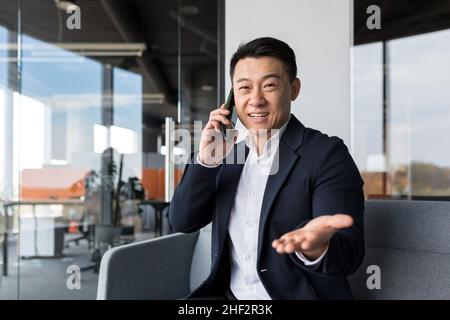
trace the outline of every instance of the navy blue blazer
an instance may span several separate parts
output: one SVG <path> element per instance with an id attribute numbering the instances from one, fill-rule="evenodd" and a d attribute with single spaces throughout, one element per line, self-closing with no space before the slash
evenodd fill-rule
<path id="1" fill-rule="evenodd" d="M 364 258 L 364 243 L 363 214 L 364 208 L 363 181 L 357 168 L 343 141 L 336 137 L 330 137 L 316 130 L 304 127 L 292 114 L 289 122 L 280 140 L 279 149 L 279 169 L 276 174 L 269 176 L 264 195 L 260 218 L 257 259 L 257 270 L 262 283 L 270 296 L 274 299 L 352 299 L 352 294 L 346 277 L 357 270 Z M 170 207 L 169 216 L 170 222 L 175 230 L 187 233 L 197 231 L 212 221 L 212 234 L 211 255 L 212 263 L 210 276 L 189 297 L 205 297 L 221 294 L 229 284 L 230 274 L 230 257 L 228 229 L 229 219 L 243 164 L 222 164 L 215 168 L 206 168 L 197 163 L 193 163 L 186 166 L 182 179 L 175 191 Z M 271 246 L 272 241 L 286 233 L 299 228 L 315 217 L 338 213 L 352 215 L 355 224 L 350 228 L 340 230 L 331 238 L 328 251 L 320 263 L 313 266 L 307 266 L 294 254 L 279 254 Z"/>

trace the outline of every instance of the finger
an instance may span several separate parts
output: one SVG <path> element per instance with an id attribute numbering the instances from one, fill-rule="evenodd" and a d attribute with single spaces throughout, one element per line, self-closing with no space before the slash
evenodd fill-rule
<path id="1" fill-rule="evenodd" d="M 219 124 L 217 121 L 212 121 L 212 125 L 217 133 L 221 133 L 220 129 L 220 125 Z"/>
<path id="2" fill-rule="evenodd" d="M 284 245 L 284 240 L 276 239 L 272 242 L 272 246 L 275 248 L 280 245 Z"/>
<path id="3" fill-rule="evenodd" d="M 285 242 L 285 243 L 277 245 L 276 248 L 277 252 L 280 253 L 291 253 L 295 251 L 297 246 L 296 247 L 295 242 Z"/>
<path id="4" fill-rule="evenodd" d="M 284 237 L 283 239 L 280 238 L 275 241 L 277 241 L 276 245 L 278 246 L 279 245 L 284 245 L 285 241 Z"/>
<path id="5" fill-rule="evenodd" d="M 294 248 L 296 247 L 295 242 L 295 238 L 293 237 L 285 239 L 282 241 L 278 240 L 274 240 L 272 244 L 276 251 L 281 254 L 284 253 L 289 253 L 294 251 L 290 248 Z"/>
<path id="6" fill-rule="evenodd" d="M 296 233 L 294 232 L 290 232 L 285 234 L 279 239 L 279 241 L 285 243 L 283 242 L 287 242 L 291 241 L 292 238 L 294 238 Z"/>
<path id="7" fill-rule="evenodd" d="M 224 104 L 222 105 L 220 105 L 222 106 L 210 112 L 210 115 L 220 114 L 227 115 L 230 113 L 230 110 L 226 109 Z"/>
<path id="8" fill-rule="evenodd" d="M 277 253 L 281 254 L 285 253 L 284 250 L 284 245 L 282 244 L 278 244 L 280 245 L 277 245 L 275 249 L 276 249 Z"/>
<path id="9" fill-rule="evenodd" d="M 208 120 L 208 121 L 204 129 L 213 129 L 214 127 L 211 120 Z"/>
<path id="10" fill-rule="evenodd" d="M 222 111 L 220 112 L 226 112 L 224 113 L 228 114 L 231 112 L 229 111 L 231 110 L 227 109 L 226 104 L 222 104 L 218 110 Z"/>
<path id="11" fill-rule="evenodd" d="M 219 122 L 215 120 L 209 120 L 204 130 L 204 134 L 211 135 L 217 135 L 210 131 L 213 130 L 214 130 L 218 133 L 221 133 L 220 128 L 220 122 Z"/>
<path id="12" fill-rule="evenodd" d="M 299 230 L 295 230 L 284 234 L 279 238 L 274 240 L 272 244 L 275 246 L 279 244 L 284 244 L 288 241 L 295 241 L 297 237 L 301 235 L 301 232 L 299 235 Z M 294 240 L 289 240 L 289 239 L 293 239 Z"/>
<path id="13" fill-rule="evenodd" d="M 285 251 L 288 253 L 294 253 L 292 252 L 297 251 L 301 250 L 302 243 L 307 242 L 307 238 L 304 234 L 300 234 L 296 233 L 296 234 L 292 236 L 291 241 L 290 240 L 287 244 L 286 242 Z"/>
<path id="14" fill-rule="evenodd" d="M 210 117 L 210 121 L 214 121 L 221 122 L 226 125 L 231 125 L 231 121 L 225 116 L 221 114 L 217 114 L 215 115 L 211 115 Z"/>
<path id="15" fill-rule="evenodd" d="M 284 248 L 284 251 L 289 254 L 290 254 L 297 250 L 297 247 L 295 242 L 290 242 L 292 243 L 288 243 Z"/>

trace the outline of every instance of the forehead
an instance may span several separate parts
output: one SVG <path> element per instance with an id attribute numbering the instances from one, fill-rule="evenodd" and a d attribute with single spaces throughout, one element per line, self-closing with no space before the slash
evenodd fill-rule
<path id="1" fill-rule="evenodd" d="M 249 57 L 239 60 L 237 64 L 234 71 L 233 81 L 242 78 L 248 78 L 249 80 L 261 78 L 268 74 L 276 74 L 281 77 L 288 76 L 284 68 L 282 63 L 279 59 L 272 57 Z"/>

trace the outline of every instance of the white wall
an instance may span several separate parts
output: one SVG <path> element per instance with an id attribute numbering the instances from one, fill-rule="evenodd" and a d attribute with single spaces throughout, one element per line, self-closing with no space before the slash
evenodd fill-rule
<path id="1" fill-rule="evenodd" d="M 298 75 L 302 82 L 302 92 L 292 106 L 292 112 L 304 125 L 320 130 L 325 133 L 341 137 L 350 148 L 351 135 L 350 66 L 351 29 L 351 0 L 226 0 L 225 7 L 225 39 L 227 88 L 230 88 L 229 71 L 229 61 L 240 42 L 247 41 L 263 36 L 271 36 L 287 42 L 294 50 L 296 54 L 298 67 Z"/>
<path id="2" fill-rule="evenodd" d="M 13 152 L 12 129 L 12 100 L 12 93 L 8 90 L 0 86 L 0 200 L 11 200 L 13 194 L 12 183 L 13 179 L 12 174 Z"/>

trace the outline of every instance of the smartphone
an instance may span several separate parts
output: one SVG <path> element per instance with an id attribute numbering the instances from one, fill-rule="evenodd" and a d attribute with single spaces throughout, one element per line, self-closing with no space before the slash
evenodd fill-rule
<path id="1" fill-rule="evenodd" d="M 234 93 L 233 89 L 231 89 L 228 95 L 225 105 L 225 109 L 229 110 L 230 112 L 228 116 L 227 115 L 227 119 L 231 122 L 233 111 L 235 104 L 234 97 Z M 226 141 L 230 142 L 232 142 L 227 140 L 226 130 L 229 129 L 233 128 L 231 127 L 225 126 L 225 125 L 221 123 L 220 125 L 220 129 L 223 136 Z"/>

